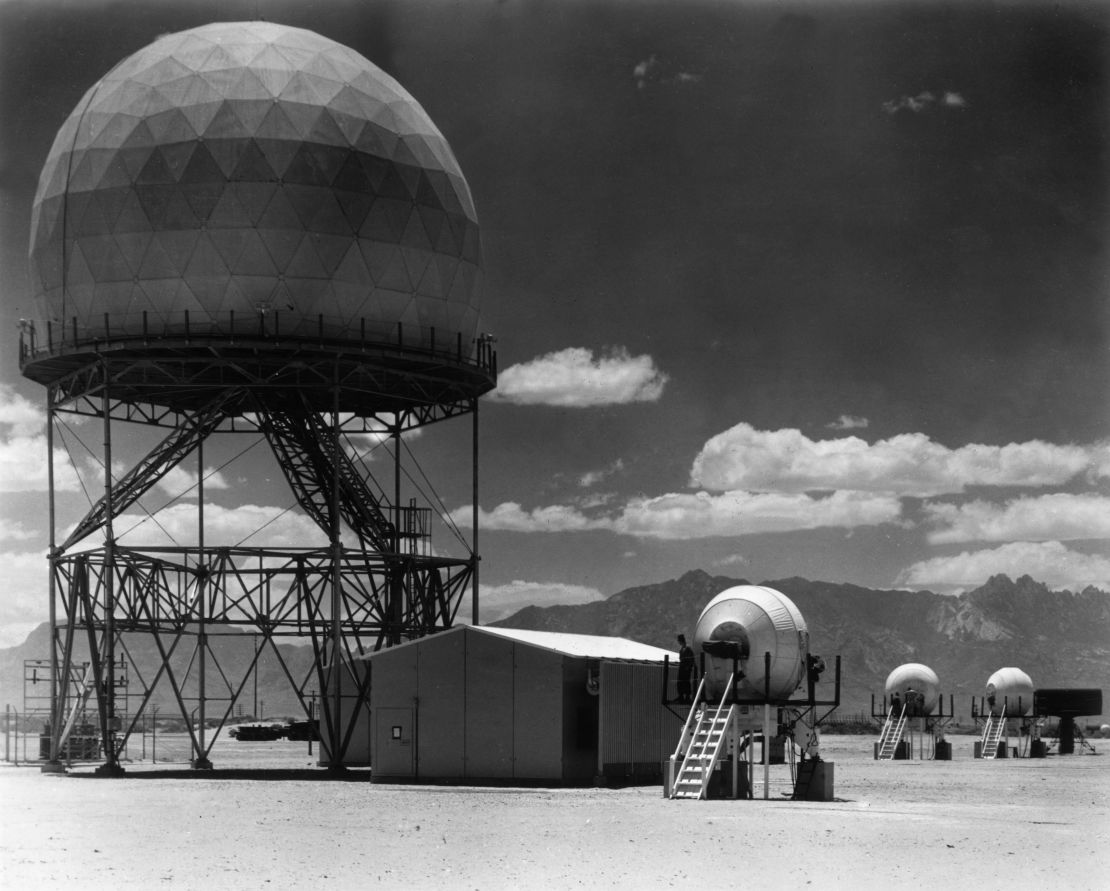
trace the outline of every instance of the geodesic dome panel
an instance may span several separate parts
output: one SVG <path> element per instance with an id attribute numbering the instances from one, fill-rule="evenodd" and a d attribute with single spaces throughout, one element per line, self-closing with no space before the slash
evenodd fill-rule
<path id="1" fill-rule="evenodd" d="M 478 317 L 479 229 L 469 189 L 448 144 L 421 107 L 398 83 L 356 52 L 313 32 L 262 22 L 213 24 L 161 38 L 120 63 L 88 91 L 60 129 L 43 169 L 32 211 L 31 271 L 39 314 L 68 330 L 130 335 L 179 330 L 187 318 L 191 333 L 226 333 L 237 316 L 242 330 L 254 319 L 280 321 L 281 333 L 393 340 L 401 324 L 406 345 L 428 345 L 434 327 L 444 346 L 459 333 L 469 352 Z"/>

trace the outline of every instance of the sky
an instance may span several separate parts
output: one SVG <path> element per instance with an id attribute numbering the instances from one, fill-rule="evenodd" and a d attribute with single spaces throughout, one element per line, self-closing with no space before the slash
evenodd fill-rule
<path id="1" fill-rule="evenodd" d="M 423 105 L 452 146 L 473 193 L 483 234 L 482 330 L 497 337 L 499 387 L 480 403 L 480 529 L 482 620 L 495 620 L 526 604 L 583 603 L 697 570 L 756 581 L 793 577 L 959 594 L 997 574 L 1030 575 L 1055 589 L 1110 588 L 1110 193 L 1110 5 L 1072 2 L 584 2 L 371 2 L 0 1 L 0 342 L 0 556 L 6 592 L 0 603 L 0 646 L 15 644 L 46 615 L 45 391 L 19 374 L 17 321 L 36 316 L 27 270 L 28 228 L 36 181 L 56 131 L 86 90 L 115 64 L 161 35 L 218 20 L 264 19 L 311 29 L 354 48 L 397 79 Z M 253 543 L 302 543 L 316 535 L 262 447 L 228 436 L 206 451 L 206 537 L 231 543 L 269 523 Z M 468 421 L 433 426 L 404 443 L 436 486 L 443 511 L 465 529 L 471 515 Z M 98 425 L 69 422 L 59 454 L 59 528 L 76 523 L 97 480 Z M 195 469 L 183 465 L 151 497 L 169 503 L 153 536 L 180 535 L 196 520 Z M 118 447 L 121 467 L 155 442 L 140 428 Z M 362 441 L 371 473 L 388 465 L 370 436 Z"/>

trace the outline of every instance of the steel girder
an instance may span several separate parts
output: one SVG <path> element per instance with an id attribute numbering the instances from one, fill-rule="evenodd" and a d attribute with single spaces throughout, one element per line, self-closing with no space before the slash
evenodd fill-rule
<path id="1" fill-rule="evenodd" d="M 379 344 L 360 347 L 357 342 L 324 343 L 227 338 L 207 341 L 162 341 L 145 347 L 142 343 L 102 343 L 78 352 L 23 365 L 24 374 L 52 388 L 58 405 L 108 389 L 120 405 L 149 404 L 173 411 L 194 412 L 211 399 L 211 391 L 245 387 L 258 394 L 269 392 L 281 395 L 298 389 L 312 400 L 317 411 L 330 410 L 335 387 L 342 391 L 342 410 L 365 416 L 384 410 L 397 413 L 416 409 L 432 417 L 461 413 L 475 399 L 496 385 L 496 354 L 484 347 L 475 361 L 446 353 Z M 146 413 L 153 419 L 159 416 L 158 409 Z"/>
<path id="2" fill-rule="evenodd" d="M 171 428 L 182 426 L 207 405 L 215 395 L 229 389 L 247 390 L 267 401 L 266 393 L 282 398 L 293 390 L 317 390 L 316 402 L 330 402 L 336 387 L 348 394 L 358 393 L 357 400 L 363 403 L 354 417 L 346 417 L 343 422 L 345 432 L 370 432 L 382 426 L 382 414 L 392 417 L 404 415 L 406 429 L 424 426 L 472 412 L 474 396 L 458 389 L 442 394 L 430 391 L 429 385 L 412 384 L 419 397 L 407 402 L 373 406 L 373 396 L 391 383 L 361 369 L 361 379 L 337 369 L 333 359 L 322 357 L 310 362 L 300 358 L 286 358 L 285 362 L 254 368 L 248 363 L 204 355 L 178 361 L 174 367 L 177 377 L 168 373 L 167 364 L 133 357 L 107 357 L 104 362 L 93 362 L 63 375 L 49 385 L 51 399 L 56 411 L 95 417 L 103 416 L 102 391 L 125 382 L 128 398 L 110 400 L 109 410 L 113 420 Z M 222 429 L 254 430 L 254 425 L 245 414 L 228 411 Z M 423 376 L 413 371 L 405 380 L 420 381 Z M 436 395 L 447 395 L 443 401 L 433 401 Z M 175 407 L 180 402 L 188 402 L 188 408 Z"/>
<path id="3" fill-rule="evenodd" d="M 242 390 L 228 390 L 222 392 L 199 412 L 180 425 L 113 486 L 110 516 L 107 497 L 101 497 L 60 547 L 63 552 L 105 525 L 108 520 L 117 517 L 136 501 L 202 443 L 219 425 L 227 414 L 235 411 L 244 394 Z"/>
<path id="4" fill-rule="evenodd" d="M 60 591 L 86 589 L 94 628 L 102 626 L 108 606 L 105 582 L 109 570 L 113 573 L 114 620 L 119 632 L 179 630 L 200 622 L 237 628 L 246 625 L 266 626 L 274 635 L 304 637 L 316 629 L 331 629 L 330 590 L 335 568 L 331 549 L 169 548 L 139 550 L 117 546 L 110 561 L 105 548 L 54 558 L 53 568 Z M 341 598 L 340 624 L 343 632 L 359 640 L 362 651 L 379 650 L 377 632 L 394 627 L 406 640 L 449 627 L 455 618 L 461 595 L 472 575 L 474 561 L 410 555 L 398 558 L 345 549 L 339 567 Z M 402 595 L 396 608 L 391 607 L 387 593 L 398 580 Z M 204 580 L 204 603 L 200 604 L 198 581 Z"/>
<path id="5" fill-rule="evenodd" d="M 162 683 L 168 686 L 190 733 L 196 758 L 207 758 L 212 746 L 192 726 L 190 705 L 198 701 L 197 664 L 204 658 L 216 671 L 217 694 L 206 699 L 219 703 L 218 727 L 228 721 L 263 651 L 274 656 L 307 714 L 310 686 L 320 691 L 321 719 L 328 726 L 330 739 L 342 740 L 341 750 L 333 754 L 342 760 L 358 712 L 336 715 L 331 697 L 333 677 L 325 667 L 336 661 L 358 683 L 349 666 L 358 657 L 396 642 L 449 628 L 473 579 L 474 561 L 412 557 L 396 559 L 345 551 L 340 569 L 340 652 L 336 653 L 331 609 L 334 569 L 331 549 L 167 548 L 152 552 L 116 547 L 55 558 L 52 562 L 63 620 L 56 627 L 64 677 L 70 675 L 74 661 L 87 652 L 100 714 L 102 739 L 113 742 L 118 760 L 144 708 Z M 109 716 L 105 707 L 106 685 L 114 675 L 103 661 L 112 648 L 123 655 L 142 692 L 133 707 Z M 244 626 L 262 637 L 263 646 L 246 665 L 229 657 L 227 648 L 209 640 L 244 636 Z M 310 640 L 314 657 L 309 671 L 299 674 L 276 644 L 289 637 Z M 160 660 L 153 674 L 136 661 L 131 649 L 137 633 L 152 638 Z M 54 711 L 56 729 L 70 705 L 64 685 Z M 66 742 L 58 732 L 55 752 Z M 114 609 L 109 623 L 109 588 Z M 106 639 L 111 623 L 114 648 Z"/>

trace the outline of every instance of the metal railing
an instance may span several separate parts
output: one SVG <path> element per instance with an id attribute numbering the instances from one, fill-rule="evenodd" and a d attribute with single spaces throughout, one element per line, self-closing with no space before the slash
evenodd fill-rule
<path id="1" fill-rule="evenodd" d="M 185 311 L 153 314 L 145 310 L 140 313 L 104 314 L 98 319 L 20 320 L 19 356 L 21 366 L 36 359 L 92 348 L 100 349 L 165 344 L 204 345 L 208 343 L 265 342 L 273 346 L 307 346 L 355 348 L 366 351 L 401 350 L 459 364 L 468 364 L 496 373 L 495 339 L 485 333 L 468 342 L 460 331 L 453 332 L 431 326 L 384 322 L 364 317 L 349 319 L 321 314 L 313 316 L 277 310 L 251 312 L 201 313 Z"/>

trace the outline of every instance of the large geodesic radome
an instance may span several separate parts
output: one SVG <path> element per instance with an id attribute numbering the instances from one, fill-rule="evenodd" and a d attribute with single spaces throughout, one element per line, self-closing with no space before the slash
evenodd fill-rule
<path id="1" fill-rule="evenodd" d="M 61 127 L 43 169 L 31 216 L 31 272 L 38 315 L 74 339 L 182 331 L 220 335 L 261 322 L 288 335 L 305 334 L 394 340 L 400 326 L 405 344 L 424 345 L 461 342 L 469 353 L 478 318 L 479 231 L 471 195 L 450 147 L 421 107 L 398 83 L 356 52 L 310 31 L 263 22 L 213 24 L 166 36 L 124 60 L 89 90 Z"/>

